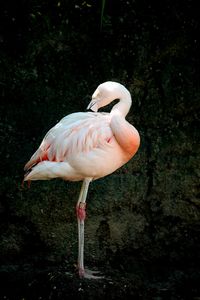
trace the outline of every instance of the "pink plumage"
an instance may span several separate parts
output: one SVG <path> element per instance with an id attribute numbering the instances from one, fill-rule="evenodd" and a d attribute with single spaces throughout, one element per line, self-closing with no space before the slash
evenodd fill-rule
<path id="1" fill-rule="evenodd" d="M 24 168 L 26 172 L 24 180 L 30 181 L 35 180 L 46 180 L 54 178 L 61 178 L 65 180 L 76 181 L 82 180 L 83 184 L 77 204 L 77 214 L 79 233 L 79 244 L 78 267 L 80 277 L 94 278 L 94 275 L 85 272 L 83 261 L 83 244 L 85 205 L 88 188 L 91 181 L 105 176 L 112 173 L 130 160 L 137 151 L 140 143 L 140 137 L 137 130 L 133 126 L 127 122 L 125 118 L 131 106 L 132 101 L 129 91 L 121 84 L 109 81 L 98 86 L 93 95 L 92 100 L 88 106 L 93 112 L 80 112 L 71 114 L 65 117 L 51 129 L 47 133 L 38 149 L 27 163 Z M 96 112 L 99 108 L 107 105 L 115 99 L 119 99 L 119 103 L 115 104 L 110 113 L 104 113 Z"/>

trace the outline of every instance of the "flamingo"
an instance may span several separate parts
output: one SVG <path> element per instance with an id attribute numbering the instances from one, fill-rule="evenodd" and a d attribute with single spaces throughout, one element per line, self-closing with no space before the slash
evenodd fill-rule
<path id="1" fill-rule="evenodd" d="M 76 207 L 76 212 L 78 227 L 78 260 L 77 267 L 80 278 L 99 278 L 95 273 L 84 268 L 84 223 L 86 215 L 86 201 L 89 185 L 92 181 L 103 177 L 112 173 L 125 164 L 134 156 L 138 149 L 140 144 L 140 137 L 138 131 L 125 118 L 130 109 L 132 102 L 130 92 L 121 84 L 110 80 L 99 85 L 93 94 L 92 99 L 87 108 L 90 111 L 73 113 L 68 115 L 63 118 L 52 128 L 48 132 L 41 143 L 38 149 L 26 164 L 24 168 L 25 172 L 24 181 L 43 180 L 49 180 L 55 178 L 59 178 L 70 181 L 82 181 L 82 185 Z M 97 112 L 99 108 L 104 107 L 116 99 L 120 100 L 113 107 L 110 113 L 101 112 Z"/>

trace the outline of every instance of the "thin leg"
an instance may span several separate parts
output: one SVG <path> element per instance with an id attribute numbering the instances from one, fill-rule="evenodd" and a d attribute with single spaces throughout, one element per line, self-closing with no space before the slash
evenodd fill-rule
<path id="1" fill-rule="evenodd" d="M 82 277 L 90 279 L 99 279 L 103 277 L 94 276 L 93 274 L 96 273 L 88 270 L 86 271 L 84 267 L 84 222 L 86 215 L 86 201 L 89 185 L 91 181 L 91 179 L 89 178 L 84 180 L 81 189 L 77 203 L 76 208 L 77 219 L 78 225 L 78 266 L 79 276 Z"/>
<path id="2" fill-rule="evenodd" d="M 83 277 L 84 275 L 84 222 L 86 215 L 85 206 L 86 208 L 86 201 L 89 185 L 91 181 L 91 179 L 85 179 L 83 182 L 79 196 L 79 197 L 76 208 L 77 217 L 78 227 L 78 268 L 80 277 Z"/>

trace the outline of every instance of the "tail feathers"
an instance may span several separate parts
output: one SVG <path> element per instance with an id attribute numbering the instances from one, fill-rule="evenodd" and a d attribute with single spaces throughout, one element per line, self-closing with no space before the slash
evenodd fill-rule
<path id="1" fill-rule="evenodd" d="M 35 165 L 41 161 L 42 161 L 41 156 L 42 158 L 42 153 L 43 153 L 41 149 L 39 148 L 32 156 L 31 158 L 26 164 L 24 168 L 24 171 L 28 171 Z"/>
<path id="2" fill-rule="evenodd" d="M 26 172 L 29 172 L 33 166 L 37 164 L 38 163 L 38 159 L 34 159 L 36 160 L 31 160 L 27 162 L 24 168 L 25 173 Z"/>
<path id="3" fill-rule="evenodd" d="M 66 162 L 55 162 L 47 161 L 44 161 L 40 162 L 34 166 L 25 174 L 24 181 L 35 180 L 49 180 L 55 178 L 62 178 L 68 180 L 66 179 L 70 178 L 74 176 L 74 171 L 72 167 Z"/>

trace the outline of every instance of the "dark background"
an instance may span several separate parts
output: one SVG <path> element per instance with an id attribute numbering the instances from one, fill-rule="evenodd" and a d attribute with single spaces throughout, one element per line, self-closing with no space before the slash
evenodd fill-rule
<path id="1" fill-rule="evenodd" d="M 1 140 L 0 223 L 0 299 L 69 299 L 76 297 L 83 299 L 200 299 L 200 228 L 199 151 L 199 10 L 192 0 L 165 0 L 158 2 L 144 0 L 126 1 L 89 1 L 45 0 L 23 1 L 3 0 L 0 5 L 0 84 L 1 106 L 0 133 Z M 129 163 L 113 174 L 92 183 L 88 197 L 85 250 L 85 264 L 92 268 L 96 267 L 105 275 L 105 279 L 100 281 L 79 280 L 75 271 L 77 251 L 77 232 L 75 207 L 81 183 L 64 182 L 60 180 L 33 182 L 30 189 L 21 186 L 24 165 L 39 145 L 45 133 L 61 118 L 69 113 L 85 110 L 92 94 L 98 85 L 107 80 L 117 81 L 125 85 L 132 93 L 133 103 L 127 119 L 139 130 L 141 137 L 141 145 L 137 154 Z"/>

